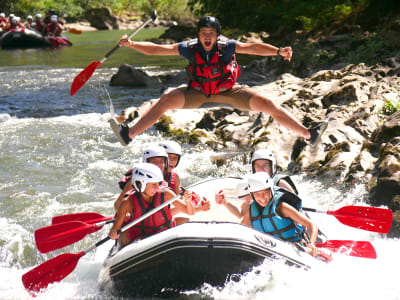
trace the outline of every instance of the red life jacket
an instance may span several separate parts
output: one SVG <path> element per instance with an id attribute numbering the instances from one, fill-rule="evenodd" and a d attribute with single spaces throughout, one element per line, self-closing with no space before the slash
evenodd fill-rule
<path id="1" fill-rule="evenodd" d="M 168 185 L 168 186 L 171 190 L 175 192 L 176 184 L 177 173 L 173 171 L 172 172 L 168 172 L 166 177 L 165 180 L 167 181 Z"/>
<path id="2" fill-rule="evenodd" d="M 176 225 L 172 217 L 169 206 L 168 206 L 154 213 L 150 216 L 141 222 L 129 228 L 129 235 L 132 240 L 136 239 L 136 238 L 163 231 Z M 149 211 L 158 206 L 164 203 L 164 190 L 159 190 L 155 195 L 152 203 L 148 203 L 141 198 L 139 193 L 135 193 L 130 196 L 129 200 L 132 201 L 133 207 L 133 214 L 132 218 L 133 220 L 137 219 L 142 216 Z"/>
<path id="3" fill-rule="evenodd" d="M 61 29 L 60 31 L 58 23 L 49 22 L 51 23 L 47 24 L 47 32 L 50 33 L 55 34 L 53 35 L 57 36 L 61 34 Z"/>
<path id="4" fill-rule="evenodd" d="M 191 59 L 189 64 L 186 68 L 189 82 L 188 87 L 202 92 L 208 96 L 226 91 L 232 88 L 240 75 L 240 68 L 236 60 L 235 54 L 234 53 L 232 59 L 227 66 L 223 61 L 223 56 L 227 41 L 227 37 L 220 36 L 217 41 L 217 49 L 208 64 L 203 58 L 202 58 L 198 50 L 199 46 L 198 38 L 188 42 L 191 54 Z"/>

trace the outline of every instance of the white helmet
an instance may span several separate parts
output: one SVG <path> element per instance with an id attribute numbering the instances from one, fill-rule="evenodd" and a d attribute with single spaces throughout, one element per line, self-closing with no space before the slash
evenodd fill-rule
<path id="1" fill-rule="evenodd" d="M 27 18 L 28 21 L 30 19 L 33 20 L 33 17 L 30 15 L 28 15 Z"/>
<path id="2" fill-rule="evenodd" d="M 0 13 L 0 17 L 4 17 L 3 18 L 5 17 L 5 13 Z"/>
<path id="3" fill-rule="evenodd" d="M 247 182 L 248 180 L 249 192 L 251 193 L 267 189 L 271 189 L 272 194 L 274 191 L 274 184 L 273 180 L 269 175 L 267 172 L 256 172 L 258 173 L 254 173 L 249 176 Z"/>
<path id="4" fill-rule="evenodd" d="M 248 181 L 242 180 L 237 184 L 236 189 L 237 196 L 238 198 L 242 198 L 250 194 L 249 190 L 249 186 L 247 182 Z"/>
<path id="5" fill-rule="evenodd" d="M 271 168 L 272 172 L 271 176 L 275 176 L 274 175 L 276 171 L 276 160 L 272 152 L 267 149 L 259 149 L 254 152 L 251 159 L 252 169 L 253 174 L 255 171 L 254 166 L 254 162 L 261 159 L 270 161 L 271 163 Z"/>
<path id="6" fill-rule="evenodd" d="M 168 155 L 169 154 L 174 154 L 178 155 L 178 161 L 176 165 L 176 166 L 178 165 L 182 154 L 182 150 L 180 145 L 177 142 L 173 141 L 162 141 L 164 142 L 160 142 L 159 145 L 160 146 L 164 147 Z"/>
<path id="7" fill-rule="evenodd" d="M 51 19 L 50 17 L 51 22 L 57 22 L 58 18 L 58 16 L 56 15 L 51 15 Z"/>
<path id="8" fill-rule="evenodd" d="M 158 167 L 153 164 L 147 163 L 139 163 L 132 171 L 132 186 L 139 192 L 144 192 L 146 187 L 147 183 L 162 182 L 163 180 L 163 175 L 161 171 Z"/>
<path id="9" fill-rule="evenodd" d="M 41 19 L 42 17 L 43 16 L 39 13 L 38 13 L 34 16 L 37 18 Z"/>
<path id="10" fill-rule="evenodd" d="M 168 171 L 168 155 L 164 147 L 156 145 L 155 145 L 148 148 L 144 151 L 143 158 L 144 162 L 146 162 L 147 163 L 149 158 L 156 157 L 164 157 L 165 159 L 165 172 Z"/>

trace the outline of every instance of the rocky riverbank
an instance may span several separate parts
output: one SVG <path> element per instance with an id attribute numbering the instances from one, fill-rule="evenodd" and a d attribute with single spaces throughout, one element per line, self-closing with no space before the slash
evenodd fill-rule
<path id="1" fill-rule="evenodd" d="M 270 116 L 262 113 L 243 111 L 227 108 L 168 111 L 154 126 L 165 134 L 183 142 L 194 144 L 200 147 L 209 147 L 221 151 L 221 156 L 215 159 L 216 163 L 229 163 L 229 159 L 237 159 L 230 153 L 247 152 L 260 147 L 267 147 L 275 153 L 280 170 L 291 174 L 303 172 L 312 177 L 318 177 L 328 185 L 339 185 L 348 192 L 359 184 L 365 185 L 370 193 L 369 203 L 377 206 L 384 205 L 392 209 L 397 220 L 391 233 L 398 235 L 400 231 L 400 112 L 388 116 L 381 113 L 386 104 L 399 102 L 400 92 L 400 55 L 371 66 L 363 64 L 349 65 L 341 69 L 320 71 L 307 78 L 299 78 L 287 73 L 282 75 L 275 81 L 254 86 L 259 92 L 263 93 L 287 109 L 308 127 L 329 118 L 329 126 L 317 147 L 313 148 L 295 134 L 276 123 Z M 122 67 L 131 70 L 129 77 L 136 82 L 145 79 L 135 80 L 132 74 L 137 73 L 153 84 L 161 81 L 165 84 L 174 86 L 185 81 L 185 75 L 180 73 L 160 78 L 152 78 L 129 66 Z M 269 60 L 259 61 L 255 66 L 245 68 L 241 79 L 242 83 L 254 84 L 254 79 L 264 75 L 259 72 Z M 121 113 L 120 120 L 123 121 L 137 111 L 139 115 L 155 100 L 150 100 L 138 108 L 130 108 Z"/>

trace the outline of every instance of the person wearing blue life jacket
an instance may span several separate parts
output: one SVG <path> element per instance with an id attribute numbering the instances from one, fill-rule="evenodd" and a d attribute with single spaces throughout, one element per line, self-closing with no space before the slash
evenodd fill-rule
<path id="1" fill-rule="evenodd" d="M 251 159 L 252 172 L 267 172 L 273 180 L 275 188 L 282 188 L 298 196 L 298 191 L 293 181 L 290 176 L 286 175 L 277 174 L 276 162 L 276 158 L 270 150 L 266 149 L 258 149 L 252 154 Z"/>
<path id="2" fill-rule="evenodd" d="M 244 216 L 242 223 L 264 233 L 270 234 L 279 239 L 290 242 L 299 242 L 305 245 L 309 250 L 310 254 L 315 257 L 319 254 L 315 244 L 318 234 L 318 226 L 298 210 L 298 207 L 294 207 L 285 201 L 286 193 L 275 190 L 273 181 L 267 172 L 258 172 L 249 176 L 247 180 L 248 184 L 248 188 L 253 201 Z"/>
<path id="3" fill-rule="evenodd" d="M 187 76 L 187 86 L 179 87 L 164 93 L 139 119 L 132 127 L 119 123 L 114 117 L 109 120 L 111 128 L 121 144 L 126 147 L 135 137 L 149 128 L 167 111 L 173 109 L 187 109 L 228 106 L 242 110 L 263 112 L 268 114 L 278 123 L 308 140 L 311 145 L 318 143 L 320 136 L 327 126 L 327 122 L 322 122 L 308 129 L 289 112 L 267 96 L 248 86 L 237 82 L 241 72 L 236 59 L 236 53 L 263 56 L 278 56 L 290 62 L 293 53 L 291 47 L 276 47 L 267 43 L 257 42 L 244 43 L 221 35 L 221 25 L 217 18 L 210 16 L 204 16 L 197 22 L 197 37 L 193 40 L 170 44 L 157 44 L 150 42 L 129 40 L 127 35 L 122 36 L 119 42 L 120 47 L 127 47 L 148 55 L 173 56 L 182 56 L 189 62 L 186 68 Z"/>

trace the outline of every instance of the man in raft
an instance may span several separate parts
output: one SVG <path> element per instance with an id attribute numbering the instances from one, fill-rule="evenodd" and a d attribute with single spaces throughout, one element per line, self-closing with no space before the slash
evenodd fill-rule
<path id="1" fill-rule="evenodd" d="M 264 95 L 245 85 L 238 84 L 237 80 L 240 75 L 240 69 L 235 57 L 235 53 L 266 56 L 282 56 L 285 60 L 290 61 L 292 57 L 292 51 L 291 47 L 278 48 L 267 43 L 244 43 L 221 36 L 221 26 L 217 18 L 211 16 L 207 16 L 200 19 L 197 25 L 197 38 L 190 41 L 186 41 L 169 45 L 167 44 L 160 45 L 149 42 L 135 42 L 128 39 L 126 35 L 122 36 L 119 42 L 120 46 L 131 48 L 148 55 L 182 55 L 190 62 L 186 69 L 189 81 L 187 87 L 180 87 L 163 94 L 159 100 L 155 102 L 131 128 L 124 124 L 119 124 L 115 118 L 109 120 L 112 129 L 123 146 L 127 145 L 133 139 L 155 123 L 167 110 L 196 108 L 217 106 L 223 104 L 243 110 L 250 110 L 268 113 L 280 124 L 304 137 L 312 144 L 316 143 L 327 125 L 323 122 L 312 128 L 308 129 L 286 110 Z"/>

